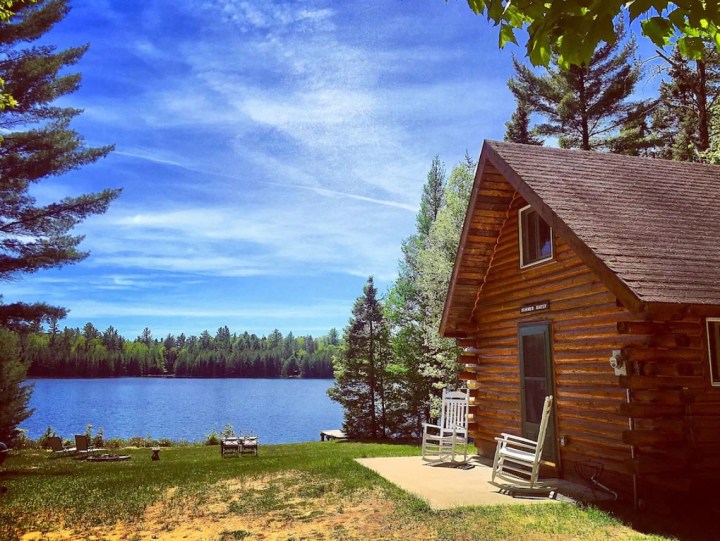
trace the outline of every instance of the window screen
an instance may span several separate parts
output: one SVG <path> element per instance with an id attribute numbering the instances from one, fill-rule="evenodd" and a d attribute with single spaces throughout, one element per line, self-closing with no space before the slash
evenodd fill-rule
<path id="1" fill-rule="evenodd" d="M 552 230 L 532 208 L 528 206 L 520 210 L 520 221 L 521 267 L 527 266 L 551 259 L 553 257 L 552 236 Z"/>

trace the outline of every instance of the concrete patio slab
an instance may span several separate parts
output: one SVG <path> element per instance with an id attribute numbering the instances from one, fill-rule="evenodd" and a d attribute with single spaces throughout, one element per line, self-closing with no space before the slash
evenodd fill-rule
<path id="1" fill-rule="evenodd" d="M 561 501 L 575 501 L 565 494 L 573 493 L 573 487 L 577 491 L 587 490 L 582 487 L 562 481 L 568 490 L 562 490 L 551 497 L 515 497 L 500 492 L 498 488 L 489 484 L 492 468 L 476 459 L 471 459 L 467 462 L 474 467 L 470 469 L 463 469 L 446 465 L 431 466 L 419 457 L 388 457 L 355 459 L 362 465 L 368 468 L 402 489 L 426 501 L 432 509 L 439 510 L 465 506 L 488 505 L 521 505 L 552 504 Z"/>

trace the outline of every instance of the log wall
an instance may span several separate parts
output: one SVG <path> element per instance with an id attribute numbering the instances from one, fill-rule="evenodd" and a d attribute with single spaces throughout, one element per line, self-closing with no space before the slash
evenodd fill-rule
<path id="1" fill-rule="evenodd" d="M 619 384 L 629 390 L 630 402 L 620 405 L 619 414 L 633 418 L 634 428 L 623 431 L 623 441 L 636 447 L 636 457 L 628 462 L 628 468 L 639 476 L 644 497 L 650 500 L 656 486 L 666 487 L 676 492 L 686 492 L 701 495 L 720 480 L 720 388 L 713 388 L 710 379 L 705 319 L 701 317 L 682 317 L 676 314 L 653 314 L 642 319 L 619 322 L 617 328 L 619 335 L 642 337 L 645 345 L 624 347 L 623 354 L 629 361 L 629 376 L 619 378 Z"/>

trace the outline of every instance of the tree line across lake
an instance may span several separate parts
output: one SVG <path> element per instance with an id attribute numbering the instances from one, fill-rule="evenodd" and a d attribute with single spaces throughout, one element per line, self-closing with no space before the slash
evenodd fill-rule
<path id="1" fill-rule="evenodd" d="M 341 345 L 338 333 L 334 328 L 325 336 L 315 338 L 310 335 L 295 337 L 291 331 L 285 336 L 277 329 L 267 336 L 246 333 L 231 333 L 227 326 L 220 327 L 214 336 L 205 330 L 198 336 L 175 335 L 169 334 L 163 339 L 155 339 L 148 327 L 134 340 L 124 339 L 112 325 L 102 333 L 90 323 L 81 328 L 66 328 L 61 331 L 53 326 L 49 331 L 19 335 L 21 354 L 28 367 L 28 377 L 89 377 L 155 376 L 272 378 L 287 377 L 312 378 L 333 378 L 332 360 Z"/>

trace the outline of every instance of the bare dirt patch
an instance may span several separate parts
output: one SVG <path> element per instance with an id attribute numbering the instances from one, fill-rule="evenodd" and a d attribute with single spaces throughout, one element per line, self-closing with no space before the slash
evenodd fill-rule
<path id="1" fill-rule="evenodd" d="M 69 529 L 47 533 L 31 532 L 24 535 L 21 541 L 56 541 L 87 540 L 128 541 L 151 540 L 207 540 L 211 541 L 258 540 L 269 541 L 399 539 L 430 539 L 435 536 L 414 521 L 403 521 L 396 512 L 396 504 L 387 496 L 382 488 L 364 489 L 339 495 L 335 481 L 313 479 L 308 475 L 295 472 L 284 472 L 261 477 L 229 479 L 215 484 L 209 490 L 193 494 L 176 489 L 169 489 L 159 501 L 147 508 L 143 516 L 137 521 L 75 531 Z"/>

